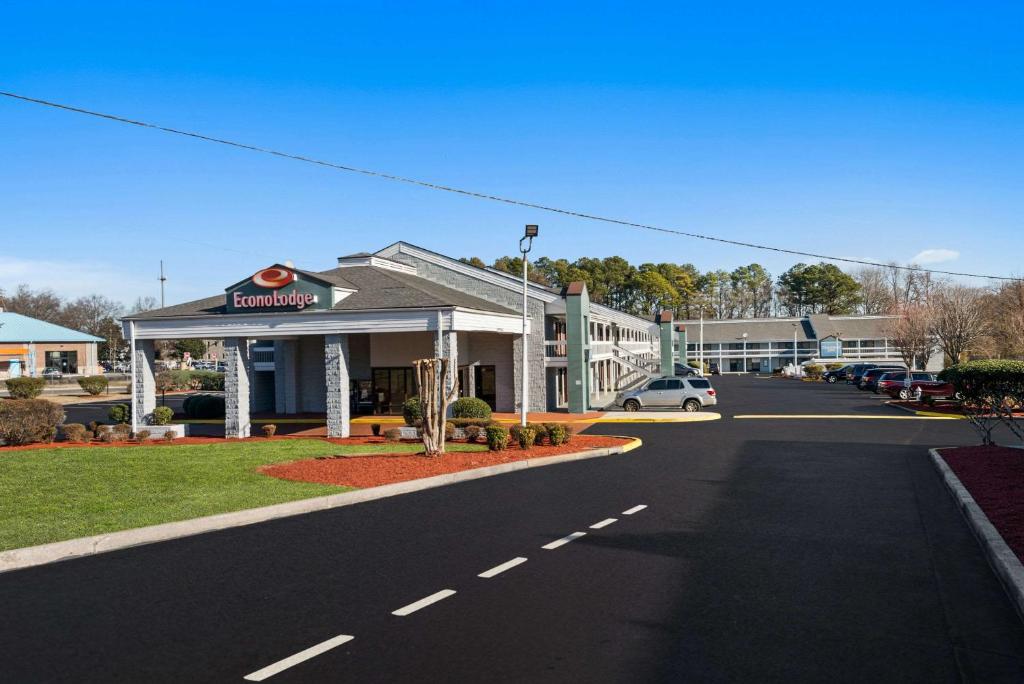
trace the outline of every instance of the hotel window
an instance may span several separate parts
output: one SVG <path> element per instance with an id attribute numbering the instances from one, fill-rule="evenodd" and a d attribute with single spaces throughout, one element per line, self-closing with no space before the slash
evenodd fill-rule
<path id="1" fill-rule="evenodd" d="M 77 351 L 48 351 L 46 354 L 46 368 L 51 368 L 56 369 L 65 374 L 78 374 L 77 355 Z"/>

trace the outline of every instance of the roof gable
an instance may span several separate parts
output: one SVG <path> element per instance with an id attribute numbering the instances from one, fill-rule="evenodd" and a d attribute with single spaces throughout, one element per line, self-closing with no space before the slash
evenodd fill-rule
<path id="1" fill-rule="evenodd" d="M 8 343 L 13 342 L 102 342 L 102 338 L 51 323 L 12 312 L 0 312 L 0 342 Z"/>

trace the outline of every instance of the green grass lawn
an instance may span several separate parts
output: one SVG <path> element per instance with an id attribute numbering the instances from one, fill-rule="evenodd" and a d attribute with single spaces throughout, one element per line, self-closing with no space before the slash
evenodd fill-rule
<path id="1" fill-rule="evenodd" d="M 340 446 L 319 440 L 288 439 L 269 442 L 244 442 L 207 444 L 97 448 L 58 448 L 0 452 L 0 550 L 16 548 L 255 507 L 346 491 L 345 487 L 280 480 L 259 474 L 255 469 L 262 465 L 344 453 L 420 451 L 420 444 L 395 444 Z M 450 451 L 477 450 L 487 448 L 480 445 L 449 444 Z"/>

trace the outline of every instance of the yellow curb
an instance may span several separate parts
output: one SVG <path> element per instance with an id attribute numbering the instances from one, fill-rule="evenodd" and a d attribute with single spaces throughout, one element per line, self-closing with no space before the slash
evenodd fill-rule
<path id="1" fill-rule="evenodd" d="M 623 436 L 613 435 L 613 437 L 627 438 L 631 440 L 630 442 L 624 445 L 621 449 L 621 453 L 626 453 L 642 446 L 643 444 L 642 440 L 638 438 Z"/>
<path id="2" fill-rule="evenodd" d="M 353 419 L 349 422 L 353 424 L 394 423 L 399 423 L 404 424 L 404 418 L 395 416 L 373 416 L 369 417 L 362 417 Z"/>
<path id="3" fill-rule="evenodd" d="M 908 416 L 876 416 L 833 414 L 816 415 L 814 414 L 753 414 L 751 415 L 737 415 L 732 417 L 736 419 L 851 419 L 874 420 L 956 420 L 960 418 L 956 416 L 941 415 L 929 416 L 920 415 Z"/>
<path id="4" fill-rule="evenodd" d="M 717 420 L 723 417 L 719 414 L 714 412 L 694 412 L 691 416 L 683 417 L 682 416 L 669 418 L 642 417 L 632 418 L 606 417 L 594 419 L 578 421 L 577 422 L 594 424 L 599 423 L 678 423 L 703 422 Z"/>
<path id="5" fill-rule="evenodd" d="M 921 417 L 939 417 L 949 419 L 965 420 L 967 418 L 962 415 L 953 415 L 946 413 L 932 411 L 918 410 L 896 404 L 893 400 L 887 400 L 884 405 Z"/>

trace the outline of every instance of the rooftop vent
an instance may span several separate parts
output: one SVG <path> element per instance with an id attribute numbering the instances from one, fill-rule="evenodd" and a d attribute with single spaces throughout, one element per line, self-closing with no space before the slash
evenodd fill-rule
<path id="1" fill-rule="evenodd" d="M 357 267 L 370 267 L 384 269 L 414 275 L 418 272 L 415 267 L 410 265 L 364 252 L 343 256 L 338 258 L 338 268 Z"/>

